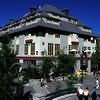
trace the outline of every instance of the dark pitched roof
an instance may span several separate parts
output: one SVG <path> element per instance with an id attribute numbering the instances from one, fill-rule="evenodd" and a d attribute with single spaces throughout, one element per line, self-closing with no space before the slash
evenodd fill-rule
<path id="1" fill-rule="evenodd" d="M 59 27 L 63 30 L 70 32 L 79 33 L 79 29 L 77 28 L 75 24 L 72 24 L 67 22 L 61 21 L 61 22 Z"/>
<path id="2" fill-rule="evenodd" d="M 9 31 L 8 35 L 9 34 L 14 34 L 14 33 L 26 30 L 38 27 L 42 27 L 49 28 L 62 31 L 67 33 L 67 32 L 80 34 L 84 35 L 93 36 L 95 37 L 95 34 L 93 34 L 86 32 L 81 31 L 76 25 L 66 22 L 61 21 L 60 24 L 61 25 L 56 25 L 48 23 L 46 23 L 41 19 L 39 22 L 28 26 L 25 26 L 19 29 Z M 0 35 L 5 35 L 3 34 L 2 34 Z M 6 33 L 5 32 L 5 34 L 6 34 Z"/>
<path id="3" fill-rule="evenodd" d="M 82 26 L 88 28 L 89 29 L 93 29 L 89 26 L 88 26 L 82 22 L 78 21 L 77 27 L 78 26 Z"/>
<path id="4" fill-rule="evenodd" d="M 35 23 L 31 25 L 22 27 L 22 28 L 14 30 L 9 31 L 9 34 L 11 34 L 22 31 L 37 27 L 40 27 L 38 26 L 49 28 L 58 30 L 67 32 L 71 32 L 75 33 L 80 34 L 91 36 L 96 36 L 94 34 L 87 32 L 85 32 L 78 28 L 76 24 L 74 24 L 67 22 L 58 20 L 58 21 L 60 24 L 61 25 L 56 25 L 48 23 L 45 23 L 42 19 L 37 23 Z M 37 12 L 41 12 L 39 16 L 40 18 L 43 17 L 51 17 L 47 15 L 47 12 L 49 12 L 57 14 L 63 16 L 65 16 L 65 14 L 60 10 L 53 6 L 49 5 L 44 5 L 46 6 L 41 7 L 43 8 L 39 7 L 39 9 L 35 9 L 35 11 L 33 8 L 33 12 L 36 11 Z M 86 25 L 85 25 L 80 22 L 78 22 L 78 25 L 81 25 L 86 27 Z M 68 16 L 72 18 L 74 17 L 70 16 Z M 2 32 L 1 35 L 3 34 Z M 30 12 L 29 14 L 31 14 Z"/>

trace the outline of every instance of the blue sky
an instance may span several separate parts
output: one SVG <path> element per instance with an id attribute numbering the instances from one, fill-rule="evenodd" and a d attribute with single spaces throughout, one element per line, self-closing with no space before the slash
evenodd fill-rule
<path id="1" fill-rule="evenodd" d="M 67 8 L 70 10 L 70 14 L 73 16 L 74 16 L 84 23 L 92 27 L 93 28 L 93 32 L 94 32 L 99 35 L 100 35 L 100 0 L 0 0 L 0 26 L 2 26 L 7 23 L 9 19 L 15 19 L 20 17 L 24 15 L 29 9 L 29 8 L 39 6 L 39 5 L 50 4 L 55 6 L 60 9 Z"/>

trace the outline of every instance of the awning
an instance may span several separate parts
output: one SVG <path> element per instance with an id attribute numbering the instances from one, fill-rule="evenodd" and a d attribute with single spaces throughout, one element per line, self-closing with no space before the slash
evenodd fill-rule
<path id="1" fill-rule="evenodd" d="M 69 51 L 74 52 L 79 51 L 75 49 L 72 49 Z"/>

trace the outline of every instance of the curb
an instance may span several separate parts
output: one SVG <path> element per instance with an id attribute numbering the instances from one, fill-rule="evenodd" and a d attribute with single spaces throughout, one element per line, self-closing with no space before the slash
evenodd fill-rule
<path id="1" fill-rule="evenodd" d="M 60 100 L 66 98 L 73 96 L 76 96 L 76 93 L 71 93 L 73 94 L 67 94 L 53 99 L 54 100 Z"/>

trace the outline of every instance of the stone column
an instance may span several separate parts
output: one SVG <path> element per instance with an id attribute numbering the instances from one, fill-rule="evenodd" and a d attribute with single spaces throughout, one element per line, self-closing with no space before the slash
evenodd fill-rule
<path id="1" fill-rule="evenodd" d="M 88 68 L 87 69 L 88 73 L 91 73 L 91 59 L 88 59 Z"/>
<path id="2" fill-rule="evenodd" d="M 75 55 L 77 59 L 76 58 L 75 70 L 76 71 L 80 70 L 80 56 L 81 55 L 77 54 Z"/>
<path id="3" fill-rule="evenodd" d="M 80 59 L 77 59 L 76 62 L 75 71 L 81 70 L 80 69 Z"/>

